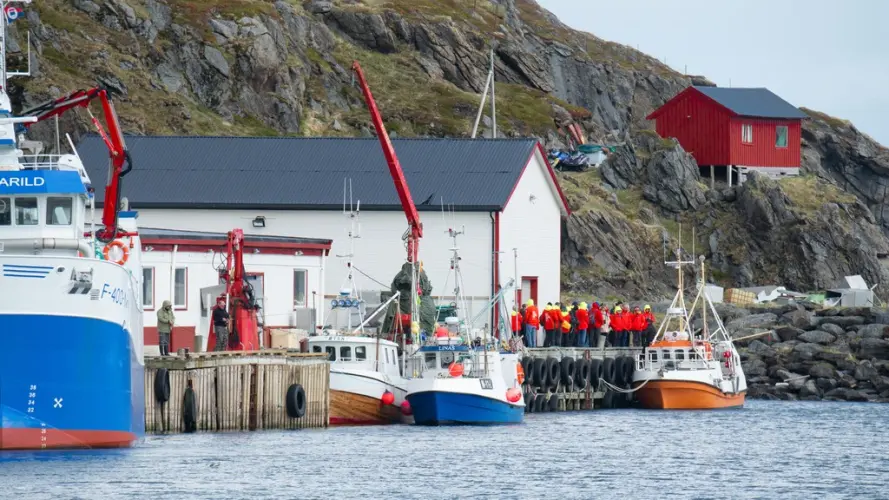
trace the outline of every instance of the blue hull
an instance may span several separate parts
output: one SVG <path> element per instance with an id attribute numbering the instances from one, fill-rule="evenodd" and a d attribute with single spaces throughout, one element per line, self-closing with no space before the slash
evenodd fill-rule
<path id="1" fill-rule="evenodd" d="M 3 334 L 3 342 L 0 348 L 0 449 L 25 449 L 129 446 L 144 433 L 144 367 L 138 360 L 128 332 L 119 325 L 95 318 L 21 314 L 0 314 L 0 330 Z"/>
<path id="2" fill-rule="evenodd" d="M 524 407 L 513 405 L 503 401 L 472 394 L 427 391 L 410 394 L 406 397 L 410 404 L 416 424 L 423 425 L 470 424 L 501 424 L 522 423 L 524 415 Z"/>

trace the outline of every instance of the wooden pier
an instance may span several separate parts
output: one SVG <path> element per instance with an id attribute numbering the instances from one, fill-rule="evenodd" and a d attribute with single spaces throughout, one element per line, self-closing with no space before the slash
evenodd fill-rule
<path id="1" fill-rule="evenodd" d="M 553 348 L 530 348 L 521 360 L 525 374 L 524 393 L 527 413 L 554 411 L 589 410 L 600 408 L 618 408 L 628 406 L 634 395 L 613 390 L 613 387 L 629 390 L 638 355 L 642 352 L 641 348 Z"/>
<path id="2" fill-rule="evenodd" d="M 326 354 L 313 354 L 281 349 L 271 349 L 262 351 L 232 352 L 190 353 L 161 357 L 145 358 L 145 429 L 147 433 L 210 431 L 238 431 L 268 429 L 320 428 L 329 426 L 329 362 Z"/>

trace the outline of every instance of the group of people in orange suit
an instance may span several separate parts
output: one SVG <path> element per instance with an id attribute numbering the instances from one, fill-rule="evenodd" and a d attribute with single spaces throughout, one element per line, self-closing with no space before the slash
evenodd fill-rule
<path id="1" fill-rule="evenodd" d="M 530 298 L 520 309 L 513 306 L 511 316 L 513 336 L 522 336 L 525 347 L 591 347 L 595 348 L 614 347 L 647 346 L 654 339 L 656 318 L 647 304 L 642 310 L 637 306 L 631 310 L 625 303 L 615 305 L 613 309 L 594 301 L 589 307 L 585 302 L 573 302 L 570 308 L 564 304 L 548 302 L 541 312 Z M 543 346 L 539 345 L 541 330 L 543 334 Z"/>

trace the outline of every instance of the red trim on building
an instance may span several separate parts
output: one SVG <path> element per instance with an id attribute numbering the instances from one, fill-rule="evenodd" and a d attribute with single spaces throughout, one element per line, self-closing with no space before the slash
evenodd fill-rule
<path id="1" fill-rule="evenodd" d="M 566 198 L 561 188 L 554 170 L 551 166 L 540 142 L 537 142 L 536 149 L 532 151 L 528 159 L 510 193 L 504 206 L 504 210 L 509 203 L 519 183 L 532 159 L 534 158 L 535 152 L 539 152 L 552 180 L 555 186 L 566 213 L 566 217 L 571 215 L 571 211 Z"/>
<path id="2" fill-rule="evenodd" d="M 326 255 L 330 251 L 331 243 L 299 243 L 295 242 L 291 243 L 278 242 L 250 241 L 250 235 L 245 235 L 244 246 L 245 249 L 259 249 L 261 253 L 275 253 L 271 250 L 286 250 L 282 253 L 292 253 L 298 250 L 303 251 L 305 255 L 321 255 L 322 250 Z M 216 250 L 227 245 L 227 241 L 222 239 L 216 240 L 177 238 L 158 238 L 144 237 L 142 241 L 143 246 L 150 245 L 154 247 L 179 245 L 181 251 L 183 247 L 191 247 L 201 248 L 204 250 Z M 314 254 L 307 253 L 314 250 Z"/>
<path id="3" fill-rule="evenodd" d="M 224 245 L 208 245 L 204 244 L 196 245 L 182 245 L 180 244 L 177 251 L 194 253 L 199 252 L 220 251 L 224 250 Z M 297 250 L 290 248 L 258 248 L 260 254 L 271 255 L 294 255 Z M 155 244 L 143 242 L 143 251 L 145 251 L 147 246 L 151 247 L 152 251 L 164 251 L 168 252 L 172 251 L 174 245 L 168 244 Z M 305 256 L 318 256 L 329 254 L 329 249 L 310 249 L 305 250 L 301 250 Z M 249 247 L 244 247 L 247 249 L 252 253 L 253 248 Z"/>

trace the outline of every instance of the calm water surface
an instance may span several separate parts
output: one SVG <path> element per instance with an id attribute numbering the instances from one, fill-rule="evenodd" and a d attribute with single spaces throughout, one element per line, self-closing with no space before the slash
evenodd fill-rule
<path id="1" fill-rule="evenodd" d="M 851 498 L 868 499 L 889 498 L 889 405 L 841 403 L 750 401 L 743 410 L 708 412 L 659 412 L 635 410 L 531 414 L 521 426 L 424 428 L 404 426 L 275 432 L 153 436 L 129 450 L 34 453 L 0 454 L 0 498 L 31 499 L 238 499 L 257 498 L 290 499 L 620 498 L 647 499 L 676 498 L 789 498 L 812 499 Z"/>

